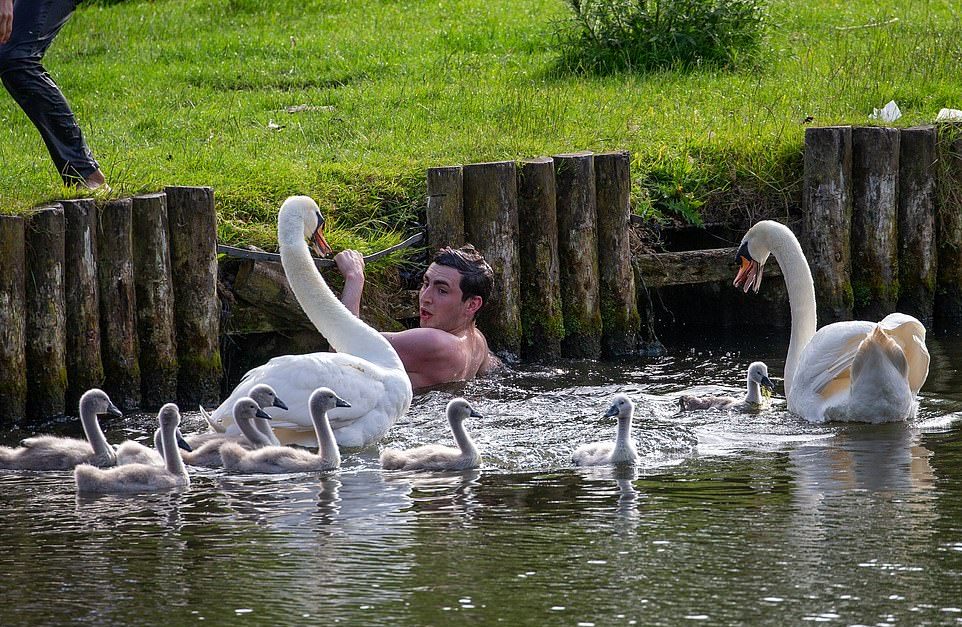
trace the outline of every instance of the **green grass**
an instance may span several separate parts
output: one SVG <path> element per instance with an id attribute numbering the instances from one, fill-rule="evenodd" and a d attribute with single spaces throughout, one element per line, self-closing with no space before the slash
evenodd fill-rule
<path id="1" fill-rule="evenodd" d="M 424 171 L 432 166 L 510 159 L 577 150 L 631 150 L 635 212 L 655 216 L 671 203 L 673 181 L 676 199 L 691 199 L 705 216 L 780 211 L 796 195 L 801 173 L 802 119 L 811 114 L 818 125 L 867 123 L 870 111 L 895 98 L 903 111 L 902 126 L 932 120 L 940 107 L 962 108 L 962 26 L 950 0 L 882 4 L 866 0 L 792 2 L 775 0 L 761 58 L 745 69 L 578 76 L 558 71 L 559 35 L 570 15 L 563 0 L 318 1 L 302 0 L 131 0 L 123 3 L 83 4 L 48 51 L 45 63 L 73 105 L 91 146 L 118 194 L 153 191 L 167 184 L 214 186 L 219 210 L 221 240 L 270 246 L 274 241 L 273 220 L 280 202 L 290 193 L 310 193 L 328 210 L 332 244 L 372 250 L 394 242 L 424 206 Z M 38 135 L 11 99 L 0 93 L 0 212 L 17 213 L 65 194 Z M 312 108 L 292 115 L 284 108 L 306 104 Z"/>

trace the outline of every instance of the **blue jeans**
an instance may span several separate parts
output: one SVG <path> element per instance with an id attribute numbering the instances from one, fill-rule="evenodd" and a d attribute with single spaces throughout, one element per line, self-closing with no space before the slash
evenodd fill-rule
<path id="1" fill-rule="evenodd" d="M 76 7 L 78 0 L 14 0 L 12 35 L 6 44 L 0 45 L 0 79 L 7 90 L 37 128 L 63 180 L 70 185 L 80 183 L 100 168 L 84 139 L 74 115 L 61 91 L 42 65 L 42 59 L 52 41 Z"/>

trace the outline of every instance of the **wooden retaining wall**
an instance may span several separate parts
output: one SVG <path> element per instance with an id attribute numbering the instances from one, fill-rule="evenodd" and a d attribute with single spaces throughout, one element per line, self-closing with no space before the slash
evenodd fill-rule
<path id="1" fill-rule="evenodd" d="M 222 380 L 220 304 L 217 291 L 216 222 L 213 193 L 209 188 L 170 187 L 162 193 L 98 203 L 91 199 L 67 199 L 22 217 L 0 216 L 0 399 L 6 424 L 71 412 L 85 389 L 103 386 L 121 408 L 155 408 L 171 399 L 187 405 L 217 403 Z M 432 168 L 427 173 L 427 234 L 430 248 L 473 242 L 497 273 L 496 289 L 479 320 L 494 350 L 530 358 L 591 357 L 648 354 L 659 345 L 653 329 L 652 292 L 679 286 L 732 281 L 735 248 L 633 255 L 630 251 L 630 156 L 623 152 L 596 154 L 581 152 L 527 160 Z M 814 275 L 821 324 L 860 315 L 873 320 L 898 309 L 925 321 L 962 321 L 962 133 L 957 125 L 901 129 L 834 127 L 806 129 L 800 238 Z M 310 328 L 295 302 L 252 319 L 232 318 L 232 333 Z M 266 265 L 248 263 L 235 276 L 233 291 L 284 289 L 283 273 Z M 778 276 L 777 263 L 769 263 L 766 277 Z"/>
<path id="2" fill-rule="evenodd" d="M 216 217 L 210 188 L 177 188 L 177 220 L 168 222 L 166 193 L 97 203 L 92 199 L 68 199 L 34 211 L 25 217 L 0 216 L 0 402 L 6 410 L 0 421 L 3 426 L 75 412 L 80 395 L 91 387 L 102 387 L 121 409 L 155 409 L 168 401 L 217 403 L 221 380 L 218 326 L 220 307 L 216 289 Z M 173 240 L 188 248 L 176 273 L 172 272 Z M 175 386 L 179 370 L 190 383 L 179 393 Z M 177 344 L 187 348 L 179 354 L 174 353 Z M 183 304 L 175 316 L 178 297 Z M 178 283 L 184 296 L 175 294 Z"/>

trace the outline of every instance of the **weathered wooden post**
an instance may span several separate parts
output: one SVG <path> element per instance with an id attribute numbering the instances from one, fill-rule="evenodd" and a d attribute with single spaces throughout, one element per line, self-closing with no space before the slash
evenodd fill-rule
<path id="1" fill-rule="evenodd" d="M 898 129 L 887 127 L 857 127 L 852 130 L 852 183 L 851 278 L 854 304 L 853 313 L 857 319 L 878 320 L 896 310 L 899 290 L 898 251 L 898 182 L 900 145 Z"/>
<path id="2" fill-rule="evenodd" d="M 163 192 L 133 197 L 133 239 L 137 329 L 141 378 L 141 406 L 146 409 L 155 409 L 177 398 L 177 380 L 178 370 L 174 324 L 174 298 L 171 274 L 166 196 Z"/>
<path id="3" fill-rule="evenodd" d="M 140 388 L 141 384 L 138 355 L 139 351 L 136 325 L 136 302 L 133 268 L 132 225 L 132 202 L 129 197 L 109 201 L 100 207 L 98 230 L 97 263 L 100 299 L 100 317 L 102 348 L 101 352 L 105 376 L 104 389 L 118 407 L 125 411 L 139 407 L 141 396 Z"/>
<path id="4" fill-rule="evenodd" d="M 562 345 L 562 353 L 567 357 L 598 358 L 601 354 L 602 325 L 600 307 L 596 197 L 593 153 L 588 152 L 554 155 L 557 192 L 559 263 L 565 335 Z"/>
<path id="5" fill-rule="evenodd" d="M 850 276 L 850 253 L 852 206 L 852 128 L 847 126 L 807 128 L 805 135 L 803 209 L 803 231 L 801 239 L 813 276 L 818 306 L 817 316 L 820 325 L 836 321 L 851 319 L 853 304 Z"/>
<path id="6" fill-rule="evenodd" d="M 97 209 L 93 199 L 59 200 L 64 209 L 65 232 L 64 239 L 65 250 L 64 283 L 66 318 L 67 411 L 75 411 L 81 395 L 89 389 L 103 385 L 104 374 L 101 353 L 101 341 L 99 317 L 99 295 L 96 258 L 97 244 Z"/>
<path id="7" fill-rule="evenodd" d="M 0 216 L 0 405 L 3 409 L 0 424 L 8 428 L 25 419 L 27 388 L 25 330 L 26 285 L 25 274 L 25 230 L 23 218 L 18 216 Z"/>
<path id="8" fill-rule="evenodd" d="M 938 259 L 935 316 L 940 320 L 956 322 L 962 319 L 962 127 L 955 124 L 941 124 L 938 129 L 938 153 L 940 166 L 938 176 L 938 193 L 939 209 L 937 213 Z"/>
<path id="9" fill-rule="evenodd" d="M 220 382 L 223 372 L 219 346 L 220 303 L 217 295 L 216 218 L 213 190 L 207 187 L 166 187 L 172 276 L 174 289 L 174 309 L 179 372 L 178 377 L 178 396 L 181 402 L 190 406 L 215 403 L 219 400 Z"/>
<path id="10" fill-rule="evenodd" d="M 937 136 L 933 125 L 901 129 L 899 169 L 899 297 L 897 310 L 914 316 L 928 326 L 933 317 L 936 284 L 937 262 L 935 230 L 936 202 Z"/>
<path id="11" fill-rule="evenodd" d="M 598 237 L 598 254 L 600 285 L 600 307 L 602 319 L 602 347 L 606 355 L 615 357 L 637 354 L 640 320 L 637 304 L 629 241 L 630 229 L 630 156 L 627 151 L 595 154 L 596 194 Z"/>
<path id="12" fill-rule="evenodd" d="M 495 277 L 495 286 L 490 301 L 482 310 L 479 321 L 493 351 L 519 354 L 521 340 L 521 327 L 519 311 L 519 271 L 517 181 L 516 166 L 513 161 L 464 165 L 463 170 L 463 187 L 465 231 L 468 242 L 474 244 L 491 266 Z"/>
<path id="13" fill-rule="evenodd" d="M 64 212 L 62 206 L 57 204 L 41 208 L 30 216 L 26 231 L 27 266 L 29 270 L 26 286 L 26 363 L 28 375 L 27 414 L 32 420 L 64 415 L 67 388 L 66 345 L 66 319 L 64 285 L 65 233 Z"/>
<path id="14" fill-rule="evenodd" d="M 426 217 L 428 236 L 428 244 L 432 254 L 443 246 L 460 247 L 465 241 L 465 226 L 463 200 L 463 179 L 461 166 L 429 168 L 427 172 L 427 206 Z"/>
<path id="15" fill-rule="evenodd" d="M 518 172 L 518 197 L 520 268 L 521 284 L 524 288 L 521 298 L 522 349 L 525 356 L 531 358 L 552 358 L 561 356 L 561 344 L 564 334 L 559 272 L 555 176 L 553 159 L 547 157 L 524 160 Z"/>

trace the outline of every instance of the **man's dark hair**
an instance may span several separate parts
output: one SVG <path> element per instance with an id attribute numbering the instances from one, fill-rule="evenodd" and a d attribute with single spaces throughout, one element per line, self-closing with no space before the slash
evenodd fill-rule
<path id="1" fill-rule="evenodd" d="M 459 286 L 462 292 L 462 302 L 473 296 L 481 296 L 482 304 L 487 303 L 493 288 L 493 272 L 490 266 L 479 252 L 470 243 L 458 248 L 445 247 L 439 250 L 435 255 L 432 261 L 440 265 L 456 268 L 461 275 Z"/>

